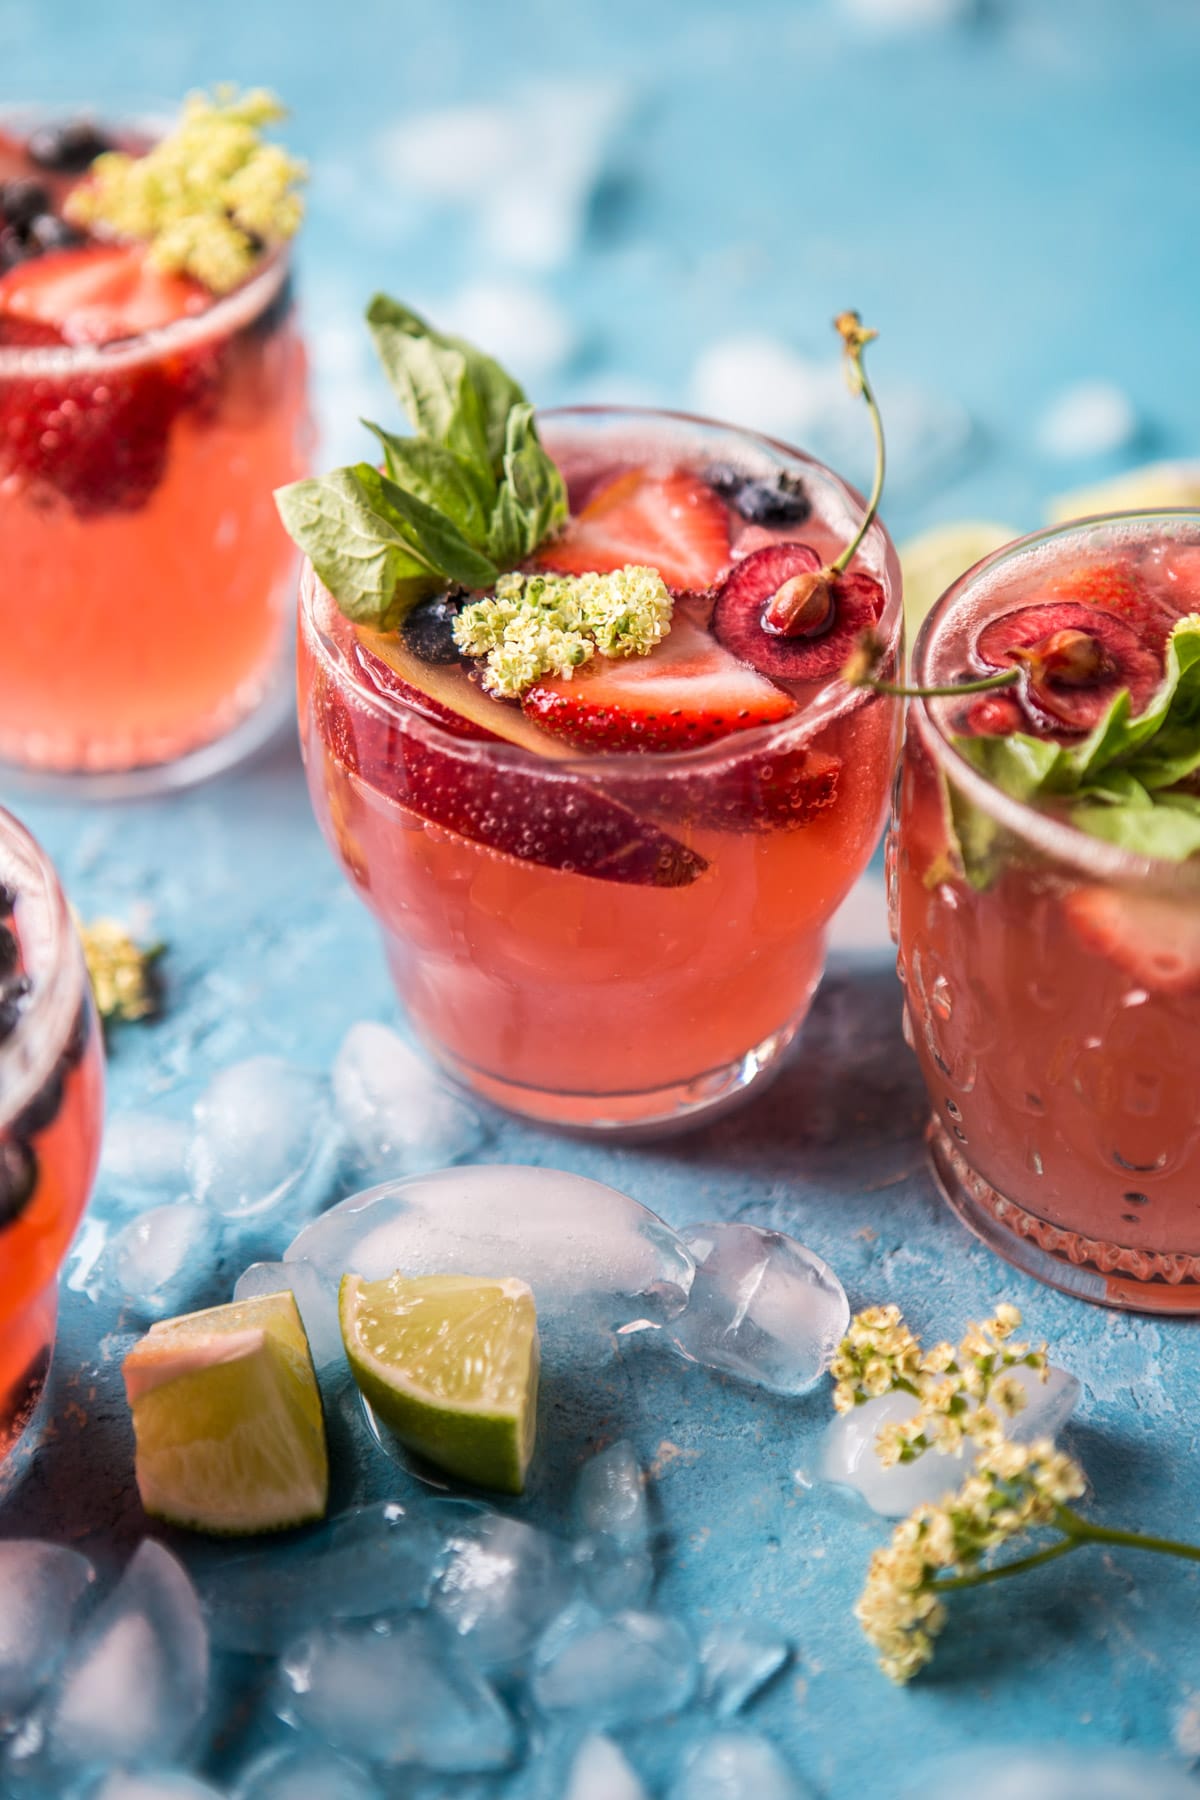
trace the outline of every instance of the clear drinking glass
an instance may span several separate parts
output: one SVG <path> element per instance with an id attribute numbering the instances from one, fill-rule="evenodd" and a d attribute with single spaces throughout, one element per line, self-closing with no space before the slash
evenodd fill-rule
<path id="1" fill-rule="evenodd" d="M 993 1249 L 1039 1279 L 1088 1299 L 1119 1307 L 1166 1313 L 1200 1312 L 1200 862 L 1168 863 L 1135 856 L 998 791 L 949 742 L 959 701 L 912 701 L 888 850 L 890 895 L 908 1038 L 922 1066 L 932 1108 L 928 1137 L 934 1174 L 952 1209 Z M 1200 513 L 1168 512 L 1088 520 L 1033 535 L 990 556 L 951 587 L 928 618 L 915 646 L 913 680 L 926 685 L 962 666 L 962 647 L 991 616 L 1038 594 L 1048 574 L 1099 553 L 1135 571 L 1151 602 L 1188 614 L 1200 599 Z M 946 821 L 951 799 L 994 827 L 992 878 L 973 886 L 955 865 Z"/>
<path id="2" fill-rule="evenodd" d="M 463 737 L 370 682 L 357 655 L 358 637 L 309 567 L 301 580 L 299 698 L 302 742 L 316 817 L 349 878 L 380 924 L 395 984 L 416 1029 L 436 1059 L 467 1087 L 511 1110 L 555 1125 L 612 1130 L 665 1128 L 732 1101 L 774 1064 L 802 1021 L 822 971 L 826 925 L 878 842 L 900 729 L 898 704 L 829 680 L 793 718 L 687 752 L 546 758 L 512 744 Z M 802 475 L 814 513 L 794 534 L 827 556 L 845 542 L 862 516 L 862 500 L 827 468 L 784 446 L 708 422 L 665 413 L 585 409 L 547 414 L 542 438 L 559 463 L 610 456 L 698 468 L 749 456 L 758 470 Z M 894 648 L 902 630 L 898 564 L 884 529 L 874 525 L 861 550 L 862 565 L 883 583 L 887 599 L 879 630 Z"/>

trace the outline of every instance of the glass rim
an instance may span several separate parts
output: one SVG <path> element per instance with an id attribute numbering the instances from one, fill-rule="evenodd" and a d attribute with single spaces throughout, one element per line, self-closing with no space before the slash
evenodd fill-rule
<path id="1" fill-rule="evenodd" d="M 60 1054 L 87 994 L 84 961 L 70 910 L 52 860 L 30 832 L 9 810 L 0 806 L 0 854 L 8 853 L 37 884 L 32 892 L 27 884 L 17 888 L 17 900 L 37 906 L 45 931 L 45 969 L 39 970 L 15 1029 L 0 1045 L 0 1129 L 35 1096 Z M 8 854 L 0 864 L 1 880 Z"/>
<path id="2" fill-rule="evenodd" d="M 111 342 L 52 345 L 0 345 L 0 377 L 40 378 L 73 376 L 82 373 L 101 375 L 137 363 L 152 361 L 219 337 L 228 336 L 265 312 L 285 286 L 291 267 L 291 243 L 285 242 L 272 246 L 255 272 L 231 292 L 218 296 L 202 311 Z"/>
<path id="3" fill-rule="evenodd" d="M 656 774 L 699 770 L 770 751 L 800 748 L 825 726 L 880 697 L 867 690 L 850 688 L 837 674 L 821 685 L 796 713 L 777 722 L 741 731 L 690 750 L 544 756 L 511 741 L 470 740 L 447 730 L 398 699 L 371 690 L 329 652 L 313 614 L 322 596 L 336 611 L 336 604 L 306 556 L 302 566 L 299 601 L 303 634 L 328 675 L 353 694 L 355 702 L 388 723 L 397 723 L 437 748 L 467 758 L 549 775 L 585 775 L 594 781 L 647 779 Z M 537 408 L 537 421 L 592 419 L 660 421 L 722 432 L 800 464 L 833 484 L 852 511 L 860 517 L 867 507 L 863 495 L 835 471 L 814 456 L 769 435 L 684 411 L 640 405 L 590 403 Z M 866 540 L 880 545 L 885 605 L 877 626 L 889 643 L 899 645 L 903 627 L 903 595 L 898 553 L 885 525 L 877 516 Z"/>
<path id="4" fill-rule="evenodd" d="M 1070 865 L 1092 879 L 1183 888 L 1200 896 L 1200 856 L 1181 862 L 1138 855 L 1090 835 L 1040 809 L 1003 793 L 965 759 L 949 740 L 944 715 L 947 700 L 911 699 L 911 717 L 919 723 L 922 739 L 946 777 L 998 824 L 1054 861 Z M 973 591 L 978 582 L 1009 562 L 1017 561 L 1046 544 L 1075 536 L 1087 538 L 1097 529 L 1160 520 L 1192 523 L 1200 530 L 1200 507 L 1163 507 L 1092 514 L 1050 525 L 1009 541 L 965 570 L 939 597 L 921 624 L 911 655 L 911 681 L 921 686 L 934 639 L 946 615 Z"/>

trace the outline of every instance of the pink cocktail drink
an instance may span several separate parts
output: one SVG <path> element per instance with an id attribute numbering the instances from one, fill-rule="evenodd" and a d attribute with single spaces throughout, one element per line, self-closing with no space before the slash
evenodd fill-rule
<path id="1" fill-rule="evenodd" d="M 88 1198 L 98 1158 L 103 1110 L 103 1054 L 82 952 L 52 867 L 35 843 L 10 815 L 0 810 L 0 1464 L 28 1424 L 47 1374 L 55 1331 L 58 1272 Z"/>
<path id="2" fill-rule="evenodd" d="M 939 1184 L 960 1216 L 1000 1253 L 1051 1283 L 1107 1304 L 1157 1311 L 1200 1311 L 1200 1132 L 1197 1127 L 1196 1071 L 1200 1066 L 1200 715 L 1186 670 L 1200 599 L 1200 516 L 1163 514 L 1084 522 L 1007 547 L 966 576 L 941 600 L 915 648 L 914 682 L 923 687 L 1020 667 L 1017 687 L 979 696 L 913 702 L 889 855 L 908 1036 L 922 1065 L 933 1109 L 929 1140 Z"/>
<path id="3" fill-rule="evenodd" d="M 828 920 L 869 859 L 882 822 L 899 728 L 895 701 L 846 687 L 839 672 L 861 626 L 874 622 L 894 658 L 900 630 L 899 573 L 885 532 L 873 526 L 854 565 L 872 597 L 805 641 L 804 653 L 777 652 L 757 626 L 764 600 L 790 576 L 836 554 L 862 517 L 862 502 L 829 469 L 750 434 L 671 415 L 584 411 L 544 417 L 542 439 L 567 479 L 572 519 L 565 538 L 541 552 L 541 566 L 575 573 L 632 563 L 656 569 L 676 598 L 670 633 L 649 654 L 536 684 L 518 706 L 490 697 L 455 659 L 424 661 L 420 633 L 366 631 L 344 618 L 310 569 L 302 585 L 300 667 L 301 735 L 317 818 L 349 877 L 379 921 L 396 985 L 417 1029 L 436 1057 L 467 1086 L 520 1113 L 565 1125 L 619 1129 L 663 1125 L 732 1099 L 777 1058 L 803 1018 L 820 975 Z"/>

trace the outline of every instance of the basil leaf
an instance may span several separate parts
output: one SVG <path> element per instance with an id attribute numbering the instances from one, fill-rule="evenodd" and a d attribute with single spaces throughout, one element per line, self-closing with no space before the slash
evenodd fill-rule
<path id="1" fill-rule="evenodd" d="M 510 483 L 506 480 L 500 488 L 490 522 L 487 544 L 487 552 L 501 568 L 510 568 L 522 561 L 527 554 L 527 521 Z"/>
<path id="2" fill-rule="evenodd" d="M 542 447 L 533 418 L 533 408 L 523 401 L 513 407 L 507 421 L 504 456 L 505 485 L 509 487 L 526 521 L 524 555 L 532 554 L 543 540 L 564 521 L 567 515 L 567 497 L 565 483 L 557 466 Z"/>
<path id="3" fill-rule="evenodd" d="M 379 491 L 396 529 L 413 553 L 431 570 L 469 588 L 482 588 L 494 585 L 500 572 L 492 561 L 471 545 L 450 519 L 385 476 L 379 475 Z"/>
<path id="4" fill-rule="evenodd" d="M 424 438 L 400 438 L 365 418 L 362 423 L 377 437 L 384 449 L 387 475 L 393 482 L 451 520 L 471 544 L 483 549 L 488 539 L 492 484 L 483 480 L 477 470 L 445 447 Z"/>
<path id="5" fill-rule="evenodd" d="M 1069 810 L 1071 823 L 1091 836 L 1105 840 L 1132 854 L 1179 863 L 1200 852 L 1200 808 L 1175 804 L 1175 799 L 1196 799 L 1192 796 L 1165 796 L 1156 803 L 1113 805 L 1081 801 Z"/>
<path id="6" fill-rule="evenodd" d="M 382 493 L 383 477 L 368 463 L 335 470 L 327 476 L 303 480 L 277 490 L 275 498 L 283 523 L 350 620 L 386 629 L 397 623 L 416 600 L 444 585 L 431 574 L 428 563 L 417 557 Z"/>
<path id="7" fill-rule="evenodd" d="M 481 397 L 470 379 L 468 358 L 464 350 L 439 337 L 418 316 L 384 294 L 374 296 L 367 309 L 368 326 L 386 374 L 414 428 L 455 453 L 479 471 L 491 473 L 493 466 L 487 419 Z"/>

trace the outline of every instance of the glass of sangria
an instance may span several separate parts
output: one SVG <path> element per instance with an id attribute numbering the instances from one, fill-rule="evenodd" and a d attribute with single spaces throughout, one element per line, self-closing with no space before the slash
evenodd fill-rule
<path id="1" fill-rule="evenodd" d="M 929 1141 L 934 1174 L 953 1210 L 993 1249 L 1039 1279 L 1095 1302 L 1158 1313 L 1200 1312 L 1200 1117 L 1196 1100 L 1200 1034 L 1200 618 L 1200 513 L 1164 512 L 1085 520 L 1023 539 L 986 558 L 951 587 L 928 618 L 914 650 L 913 687 L 943 692 L 912 700 L 889 847 L 889 883 L 908 1038 L 921 1064 L 932 1105 Z M 981 687 L 998 679 L 1012 685 L 955 693 L 957 683 Z"/>
<path id="2" fill-rule="evenodd" d="M 11 815 L 0 809 L 0 1465 L 32 1417 L 49 1365 L 55 1332 L 58 1272 L 90 1193 L 100 1147 L 103 1106 L 103 1052 L 82 950 L 53 868 L 33 839 Z"/>
<path id="3" fill-rule="evenodd" d="M 179 139 L 8 114 L 0 121 L 0 531 L 5 573 L 0 590 L 0 765 L 23 785 L 86 784 L 89 793 L 155 791 L 205 777 L 245 755 L 277 728 L 286 699 L 285 655 L 295 558 L 271 503 L 271 487 L 302 472 L 310 443 L 305 360 L 293 302 L 289 252 L 284 240 L 253 239 L 244 264 L 213 262 L 207 282 L 185 267 L 161 268 L 153 242 L 110 227 L 81 201 L 114 154 L 136 163 Z"/>
<path id="4" fill-rule="evenodd" d="M 300 704 L 302 745 L 316 815 L 343 868 L 380 924 L 395 984 L 416 1030 L 439 1063 L 468 1088 L 519 1114 L 564 1127 L 629 1132 L 669 1128 L 732 1102 L 776 1063 L 804 1017 L 822 971 L 827 924 L 868 862 L 881 828 L 898 740 L 899 709 L 894 699 L 848 688 L 839 673 L 861 630 L 873 624 L 894 666 L 902 630 L 898 563 L 883 526 L 871 523 L 833 604 L 804 636 L 769 634 L 761 619 L 774 594 L 829 562 L 864 521 L 864 501 L 831 470 L 797 451 L 746 431 L 669 412 L 583 408 L 540 415 L 541 440 L 564 478 L 572 517 L 532 566 L 572 577 L 633 567 L 655 572 L 675 599 L 669 632 L 644 655 L 594 658 L 585 669 L 537 681 L 518 702 L 489 693 L 450 629 L 462 592 L 423 601 L 395 632 L 365 628 L 346 618 L 310 564 L 301 585 Z"/>

